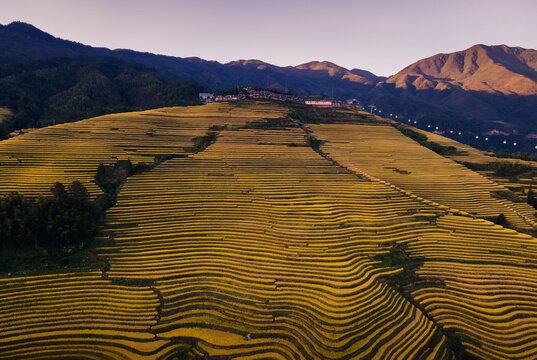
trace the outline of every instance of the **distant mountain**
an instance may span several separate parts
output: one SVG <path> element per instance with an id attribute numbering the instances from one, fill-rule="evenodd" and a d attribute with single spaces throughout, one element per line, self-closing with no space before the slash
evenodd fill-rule
<path id="1" fill-rule="evenodd" d="M 466 50 L 448 54 L 439 54 L 416 62 L 384 81 L 378 83 L 367 100 L 383 109 L 385 113 L 395 113 L 404 118 L 409 118 L 417 122 L 417 127 L 431 125 L 445 131 L 452 130 L 470 131 L 472 135 L 465 139 L 457 138 L 480 148 L 507 148 L 514 151 L 522 148 L 526 151 L 535 151 L 535 145 L 532 139 L 537 133 L 537 55 L 537 51 L 503 45 L 497 46 L 476 45 Z M 487 143 L 474 140 L 476 135 L 493 135 Z M 517 143 L 517 147 L 504 146 L 503 141 L 510 145 Z M 443 135 L 450 136 L 449 132 Z"/>
<path id="2" fill-rule="evenodd" d="M 40 30 L 32 25 L 21 22 L 13 22 L 8 25 L 0 25 L 0 59 L 4 62 L 9 61 L 38 60 L 59 57 L 90 56 L 110 56 L 111 52 L 109 49 L 101 48 L 96 48 L 70 41 L 59 39 L 47 33 Z"/>
<path id="3" fill-rule="evenodd" d="M 315 61 L 296 66 L 295 68 L 304 71 L 309 75 L 319 77 L 328 76 L 337 78 L 351 82 L 369 85 L 374 85 L 380 81 L 385 80 L 386 78 L 377 76 L 370 72 L 358 69 L 349 70 L 327 61 Z"/>
<path id="4" fill-rule="evenodd" d="M 237 85 L 266 87 L 306 94 L 322 94 L 343 98 L 356 98 L 366 105 L 373 104 L 382 110 L 382 115 L 398 113 L 398 118 L 410 119 L 417 122 L 416 127 L 432 125 L 442 130 L 456 129 L 464 132 L 468 138 L 456 138 L 478 147 L 501 147 L 507 136 L 510 143 L 518 142 L 519 149 L 524 142 L 524 150 L 535 150 L 533 142 L 537 134 L 537 51 L 514 47 L 477 45 L 466 50 L 448 54 L 440 54 L 418 61 L 389 78 L 379 77 L 365 70 L 344 68 L 327 61 L 315 61 L 295 66 L 280 67 L 258 60 L 237 60 L 224 64 L 194 57 L 186 58 L 160 55 L 124 49 L 97 48 L 57 38 L 25 23 L 15 22 L 5 26 L 0 26 L 0 65 L 50 59 L 61 57 L 108 57 L 145 66 L 170 83 L 190 79 L 205 86 L 206 90 L 228 89 Z M 480 134 L 491 134 L 491 142 L 480 144 L 470 141 Z"/>
<path id="5" fill-rule="evenodd" d="M 462 89 L 468 91 L 486 92 L 491 94 L 518 95 L 526 96 L 537 95 L 537 51 L 517 47 L 513 48 L 504 45 L 496 46 L 476 45 L 466 50 L 448 54 L 439 54 L 416 62 L 388 79 L 386 83 L 393 83 L 398 88 L 421 90 L 443 90 Z"/>
<path id="6" fill-rule="evenodd" d="M 95 48 L 78 43 L 53 37 L 29 24 L 17 22 L 4 26 L 0 26 L 0 59 L 8 61 L 37 60 L 58 57 L 95 56 L 109 56 L 138 63 L 157 70 L 164 76 L 174 80 L 191 79 L 215 89 L 230 88 L 238 84 L 244 86 L 258 86 L 292 90 L 297 93 L 318 94 L 322 92 L 340 97 L 354 97 L 364 95 L 377 82 L 384 79 L 366 71 L 357 69 L 350 71 L 327 62 L 315 62 L 320 66 L 313 66 L 312 63 L 297 66 L 280 67 L 257 60 L 239 60 L 223 64 L 194 57 L 184 58 L 160 55 L 123 49 L 112 50 L 104 48 Z M 339 69 L 337 71 L 326 71 L 327 67 Z"/>

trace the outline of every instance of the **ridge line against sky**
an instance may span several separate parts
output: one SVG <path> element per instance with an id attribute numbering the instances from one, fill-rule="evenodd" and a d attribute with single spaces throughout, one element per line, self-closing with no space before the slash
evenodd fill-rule
<path id="1" fill-rule="evenodd" d="M 349 69 L 360 68 L 384 76 L 392 75 L 418 60 L 440 53 L 448 53 L 466 49 L 476 44 L 517 46 L 537 49 L 537 22 L 533 19 L 537 13 L 537 2 L 530 0 L 454 0 L 447 2 L 424 0 L 359 0 L 353 1 L 281 0 L 265 1 L 229 0 L 225 1 L 163 0 L 146 1 L 138 0 L 94 0 L 90 2 L 78 0 L 0 0 L 0 24 L 7 24 L 13 21 L 27 22 L 54 36 L 97 47 L 122 48 L 180 57 L 198 57 L 225 63 L 240 59 L 256 59 L 280 66 L 293 66 L 312 61 L 329 61 Z"/>

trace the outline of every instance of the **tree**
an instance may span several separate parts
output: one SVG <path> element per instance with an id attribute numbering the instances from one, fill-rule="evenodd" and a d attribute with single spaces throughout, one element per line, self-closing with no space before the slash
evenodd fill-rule
<path id="1" fill-rule="evenodd" d="M 534 208 L 537 209 L 537 198 L 536 200 L 531 184 L 527 195 L 527 203 Z"/>
<path id="2" fill-rule="evenodd" d="M 97 169 L 97 171 L 95 177 L 95 182 L 98 186 L 106 181 L 106 169 L 102 162 L 100 163 Z"/>
<path id="3" fill-rule="evenodd" d="M 88 200 L 89 196 L 87 189 L 79 182 L 81 181 L 73 181 L 71 185 L 69 187 L 69 194 L 73 199 L 74 200 L 79 202 L 83 202 Z"/>
<path id="4" fill-rule="evenodd" d="M 51 189 L 52 195 L 53 193 L 54 198 L 59 199 L 65 199 L 67 196 L 67 192 L 63 184 L 57 181 Z"/>
<path id="5" fill-rule="evenodd" d="M 500 225 L 504 227 L 508 227 L 509 225 L 509 223 L 506 218 L 504 214 L 502 212 L 501 215 L 500 213 L 496 219 L 495 219 L 494 223 Z"/>

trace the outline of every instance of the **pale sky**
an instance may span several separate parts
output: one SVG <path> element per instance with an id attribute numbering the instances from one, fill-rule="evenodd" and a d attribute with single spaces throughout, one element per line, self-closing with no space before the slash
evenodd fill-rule
<path id="1" fill-rule="evenodd" d="M 537 1 L 533 0 L 354 0 L 309 1 L 277 0 L 266 1 L 244 0 L 148 0 L 0 0 L 0 23 L 5 25 L 16 20 L 27 22 L 55 36 L 91 45 L 112 48 L 124 48 L 182 57 L 195 56 L 224 63 L 239 59 L 259 59 L 279 66 L 296 65 L 315 60 L 327 60 L 350 69 L 358 68 L 370 71 L 378 75 L 392 75 L 417 60 L 437 54 L 463 50 L 476 44 L 518 46 L 537 49 Z"/>

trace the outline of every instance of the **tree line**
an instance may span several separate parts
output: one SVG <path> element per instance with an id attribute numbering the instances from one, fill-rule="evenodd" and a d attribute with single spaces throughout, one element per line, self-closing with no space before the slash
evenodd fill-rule
<path id="1" fill-rule="evenodd" d="M 58 182 L 50 189 L 52 196 L 27 197 L 19 193 L 14 192 L 0 199 L 0 249 L 1 255 L 6 256 L 28 252 L 37 252 L 52 253 L 72 250 L 90 245 L 103 212 L 103 204 L 100 203 L 101 199 L 91 200 L 87 190 L 79 181 L 74 181 L 67 188 L 62 184 Z"/>

